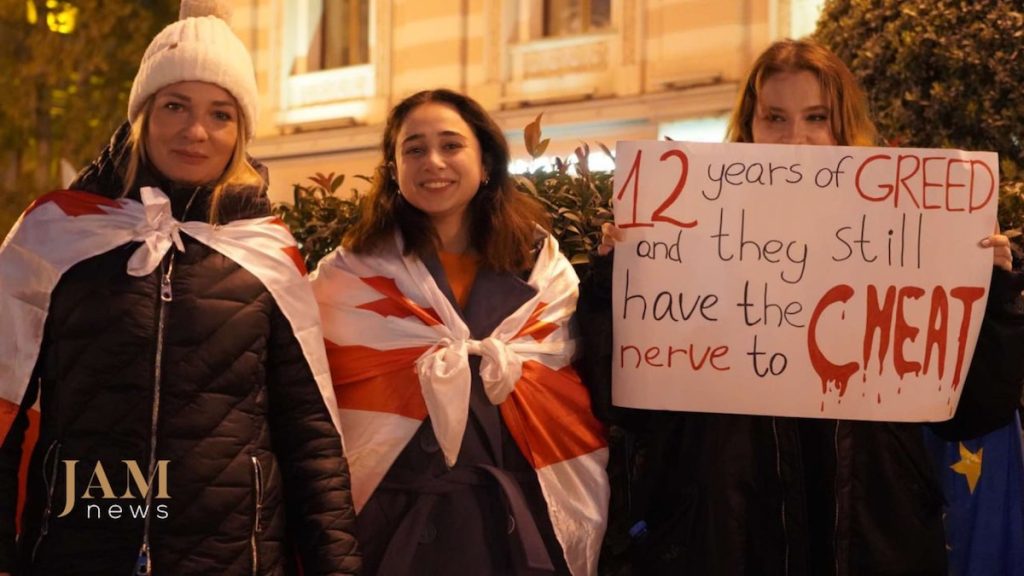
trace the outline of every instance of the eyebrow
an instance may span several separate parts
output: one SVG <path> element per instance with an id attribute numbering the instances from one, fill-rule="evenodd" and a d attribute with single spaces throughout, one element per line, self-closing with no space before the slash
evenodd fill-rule
<path id="1" fill-rule="evenodd" d="M 408 136 L 402 140 L 401 145 L 413 140 L 425 138 L 426 135 L 422 133 L 415 133 Z M 440 136 L 453 136 L 465 139 L 466 137 L 459 132 L 451 130 L 444 130 L 439 133 Z"/>
<path id="2" fill-rule="evenodd" d="M 826 105 L 817 105 L 808 107 L 798 110 L 799 113 L 822 112 L 828 113 L 831 109 Z M 789 110 L 776 106 L 769 106 L 765 108 L 765 110 L 772 113 L 780 112 L 785 113 Z"/>
<path id="3" fill-rule="evenodd" d="M 190 103 L 192 102 L 192 98 L 182 93 L 176 92 L 170 92 L 162 94 L 163 96 L 176 98 Z M 212 102 L 213 106 L 221 107 L 222 106 L 234 107 L 234 103 L 230 101 L 222 100 L 216 100 Z"/>

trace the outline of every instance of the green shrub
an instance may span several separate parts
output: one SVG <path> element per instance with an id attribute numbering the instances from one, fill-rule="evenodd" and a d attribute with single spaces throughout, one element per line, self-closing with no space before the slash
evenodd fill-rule
<path id="1" fill-rule="evenodd" d="M 341 197 L 336 193 L 345 181 L 345 175 L 326 174 L 319 173 L 309 178 L 311 184 L 293 184 L 293 204 L 279 203 L 274 205 L 273 212 L 285 222 L 298 242 L 308 270 L 313 270 L 321 259 L 339 246 L 344 232 L 355 222 L 359 215 L 359 205 L 363 198 L 357 189 L 353 187 L 348 197 Z M 369 182 L 370 178 L 358 175 L 354 177 Z"/>
<path id="2" fill-rule="evenodd" d="M 582 143 L 574 152 L 575 163 L 571 165 L 567 159 L 555 158 L 554 169 L 540 168 L 514 177 L 519 189 L 536 197 L 547 209 L 551 216 L 553 233 L 559 241 L 561 250 L 575 267 L 586 270 L 591 254 L 600 245 L 602 224 L 613 220 L 611 202 L 613 173 L 605 171 L 591 171 L 587 165 L 591 152 L 588 144 Z M 547 147 L 548 139 L 541 140 L 540 115 L 524 129 L 524 138 L 528 153 L 535 159 L 543 155 Z M 610 157 L 612 153 L 602 144 L 598 145 Z"/>

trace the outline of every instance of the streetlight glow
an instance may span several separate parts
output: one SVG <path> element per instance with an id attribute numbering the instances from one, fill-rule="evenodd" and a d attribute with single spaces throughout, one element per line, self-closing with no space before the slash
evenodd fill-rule
<path id="1" fill-rule="evenodd" d="M 51 31 L 62 34 L 71 34 L 74 30 L 76 26 L 78 11 L 77 7 L 68 2 L 59 2 L 56 0 L 47 0 L 46 5 L 48 10 L 47 15 L 47 26 Z"/>
<path id="2" fill-rule="evenodd" d="M 26 0 L 26 21 L 31 25 L 35 25 L 38 21 L 38 13 L 35 4 L 33 0 Z"/>

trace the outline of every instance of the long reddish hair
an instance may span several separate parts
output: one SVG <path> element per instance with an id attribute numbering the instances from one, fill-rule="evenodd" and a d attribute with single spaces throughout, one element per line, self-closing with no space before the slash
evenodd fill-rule
<path id="1" fill-rule="evenodd" d="M 877 144 L 877 131 L 870 117 L 866 96 L 853 75 L 844 63 L 829 49 L 812 39 L 807 38 L 796 40 L 787 39 L 775 42 L 764 51 L 755 62 L 739 95 L 730 120 L 727 132 L 727 140 L 731 142 L 753 142 L 752 123 L 756 108 L 758 95 L 766 79 L 779 72 L 809 71 L 816 76 L 830 108 L 831 130 L 839 145 L 851 145 L 870 146 Z"/>

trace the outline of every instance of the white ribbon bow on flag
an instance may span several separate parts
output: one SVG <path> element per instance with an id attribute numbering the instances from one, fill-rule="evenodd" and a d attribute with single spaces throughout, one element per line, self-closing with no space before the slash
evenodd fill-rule
<path id="1" fill-rule="evenodd" d="M 486 394 L 493 405 L 498 405 L 505 401 L 522 375 L 522 358 L 506 343 L 491 336 L 481 341 L 469 339 L 457 340 L 446 337 L 417 361 L 416 366 L 424 399 L 431 417 L 432 426 L 448 465 L 453 466 L 457 460 L 468 419 L 471 376 L 469 354 L 482 356 L 480 373 Z"/>
<path id="2" fill-rule="evenodd" d="M 143 208 L 142 220 L 132 232 L 132 241 L 143 242 L 130 257 L 127 266 L 127 273 L 133 276 L 140 277 L 150 274 L 160 263 L 173 243 L 180 253 L 184 248 L 180 233 L 183 226 L 189 226 L 174 219 L 169 198 L 159 188 L 145 187 L 140 190 Z"/>

